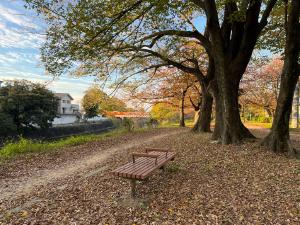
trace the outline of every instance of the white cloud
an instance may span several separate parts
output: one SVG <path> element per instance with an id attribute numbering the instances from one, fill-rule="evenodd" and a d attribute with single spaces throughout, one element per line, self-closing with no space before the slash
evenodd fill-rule
<path id="1" fill-rule="evenodd" d="M 2 20 L 10 22 L 22 27 L 32 28 L 34 29 L 38 27 L 33 23 L 27 18 L 26 19 L 25 15 L 21 15 L 20 12 L 13 10 L 9 8 L 5 7 L 0 4 L 0 17 Z"/>
<path id="2" fill-rule="evenodd" d="M 45 39 L 44 35 L 38 34 L 43 29 L 35 23 L 32 18 L 22 14 L 24 12 L 21 12 L 5 7 L 0 4 L 0 46 L 3 48 L 21 48 L 25 49 L 32 48 L 40 48 L 43 43 Z"/>
<path id="3" fill-rule="evenodd" d="M 17 64 L 24 63 L 35 65 L 38 65 L 40 62 L 39 57 L 40 59 L 40 55 L 38 54 L 33 53 L 29 53 L 13 52 L 12 51 L 8 52 L 0 53 L 0 64 L 8 66 L 10 64 L 14 64 L 19 63 Z"/>
<path id="4" fill-rule="evenodd" d="M 21 48 L 25 49 L 32 48 L 40 48 L 43 43 L 45 39 L 43 35 L 25 32 L 25 33 L 18 29 L 14 28 L 2 27 L 2 29 L 0 25 L 0 45 L 3 49 L 3 47 L 10 48 Z"/>

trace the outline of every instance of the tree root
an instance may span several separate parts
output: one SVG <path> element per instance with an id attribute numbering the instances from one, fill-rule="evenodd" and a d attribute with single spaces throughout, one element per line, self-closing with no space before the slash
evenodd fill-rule
<path id="1" fill-rule="evenodd" d="M 286 135 L 274 134 L 272 131 L 270 134 L 261 141 L 260 145 L 265 147 L 276 153 L 281 153 L 287 155 L 288 157 L 295 158 L 300 158 L 300 152 L 298 151 L 293 147 L 291 142 L 288 136 Z"/>

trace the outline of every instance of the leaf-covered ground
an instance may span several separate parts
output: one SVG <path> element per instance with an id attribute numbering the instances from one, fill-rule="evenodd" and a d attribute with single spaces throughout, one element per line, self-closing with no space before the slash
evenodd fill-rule
<path id="1" fill-rule="evenodd" d="M 0 224 L 135 224 L 300 224 L 300 161 L 295 159 L 289 159 L 284 156 L 274 154 L 260 147 L 258 141 L 248 142 L 240 146 L 225 146 L 215 143 L 211 143 L 209 139 L 210 135 L 194 134 L 187 130 L 171 129 L 159 129 L 153 131 L 138 133 L 96 143 L 92 143 L 67 149 L 20 158 L 8 163 L 1 165 L 0 190 L 4 190 L 5 185 L 10 185 L 21 177 L 30 177 L 42 171 L 52 171 L 71 164 L 81 160 L 88 154 L 99 154 L 106 149 L 112 149 L 125 143 L 128 148 L 119 149 L 97 164 L 85 167 L 75 173 L 60 177 L 44 185 L 40 185 L 29 191 L 24 190 L 23 194 L 6 198 L 0 196 Z M 130 183 L 124 179 L 113 177 L 109 173 L 112 169 L 122 165 L 128 161 L 130 152 L 142 151 L 143 146 L 171 148 L 178 153 L 174 162 L 169 163 L 165 172 L 159 170 L 147 180 L 138 184 L 138 197 L 134 200 L 130 198 Z M 139 144 L 127 145 L 139 139 Z M 299 142 L 293 143 L 300 148 Z M 255 131 L 260 135 L 264 131 Z M 148 139 L 156 135 L 157 139 Z"/>

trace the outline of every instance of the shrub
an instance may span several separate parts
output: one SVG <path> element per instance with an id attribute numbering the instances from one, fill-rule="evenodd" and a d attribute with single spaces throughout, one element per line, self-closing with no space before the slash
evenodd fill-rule
<path id="1" fill-rule="evenodd" d="M 127 118 L 123 118 L 122 122 L 122 126 L 128 131 L 130 132 L 134 130 L 134 121 L 131 119 Z"/>
<path id="2" fill-rule="evenodd" d="M 150 118 L 147 122 L 147 126 L 150 128 L 156 128 L 157 127 L 159 123 L 158 120 L 154 119 L 155 118 Z"/>
<path id="3" fill-rule="evenodd" d="M 259 116 L 255 117 L 254 121 L 255 120 L 257 122 L 264 123 L 268 123 L 272 122 L 270 117 Z"/>
<path id="4" fill-rule="evenodd" d="M 16 132 L 17 128 L 13 121 L 12 117 L 8 114 L 4 113 L 0 113 L 0 128 L 1 126 L 0 132 L 0 136 L 8 136 L 14 134 Z"/>

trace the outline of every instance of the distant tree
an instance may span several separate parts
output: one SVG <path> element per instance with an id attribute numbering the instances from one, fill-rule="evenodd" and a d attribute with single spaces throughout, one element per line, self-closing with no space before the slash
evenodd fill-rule
<path id="1" fill-rule="evenodd" d="M 255 62 L 248 66 L 247 72 L 247 76 L 242 80 L 241 85 L 243 92 L 242 96 L 241 96 L 240 100 L 243 105 L 253 105 L 259 107 L 263 109 L 268 113 L 269 117 L 273 117 L 275 113 L 276 103 L 279 91 L 280 77 L 283 65 L 283 61 L 279 59 L 274 59 L 270 62 Z"/>
<path id="2" fill-rule="evenodd" d="M 97 116 L 99 111 L 99 104 L 97 103 L 93 105 L 86 105 L 85 110 L 86 115 L 85 113 L 85 115 L 87 118 L 91 118 Z"/>
<path id="3" fill-rule="evenodd" d="M 35 128 L 33 127 L 47 128 L 51 126 L 53 121 L 57 114 L 58 103 L 57 99 L 52 92 L 47 89 L 43 85 L 34 83 L 24 80 L 19 81 L 16 80 L 12 81 L 7 81 L 0 89 L 0 112 L 4 115 L 9 115 L 8 119 L 11 118 L 16 127 L 18 132 L 22 132 L 24 128 Z"/>
<path id="4" fill-rule="evenodd" d="M 152 108 L 150 112 L 152 118 L 160 122 L 164 122 L 166 121 L 170 122 L 171 121 L 175 121 L 179 119 L 179 113 L 178 108 L 173 106 L 173 105 L 166 103 L 156 103 Z"/>
<path id="5" fill-rule="evenodd" d="M 185 126 L 185 121 L 184 117 L 186 108 L 191 106 L 190 101 L 188 101 L 188 96 L 192 96 L 190 91 L 193 86 L 197 85 L 196 79 L 190 74 L 181 72 L 180 70 L 173 68 L 165 68 L 167 69 L 162 69 L 153 74 L 147 83 L 138 91 L 131 95 L 131 97 L 140 101 L 150 104 L 154 105 L 158 103 L 167 103 L 171 105 L 180 110 L 180 116 L 179 125 L 183 127 Z"/>
<path id="6" fill-rule="evenodd" d="M 127 109 L 126 104 L 121 100 L 115 97 L 111 97 L 101 90 L 96 86 L 92 86 L 86 91 L 84 96 L 82 102 L 83 107 L 88 117 L 92 117 L 101 114 L 105 113 L 105 111 L 126 111 Z"/>

